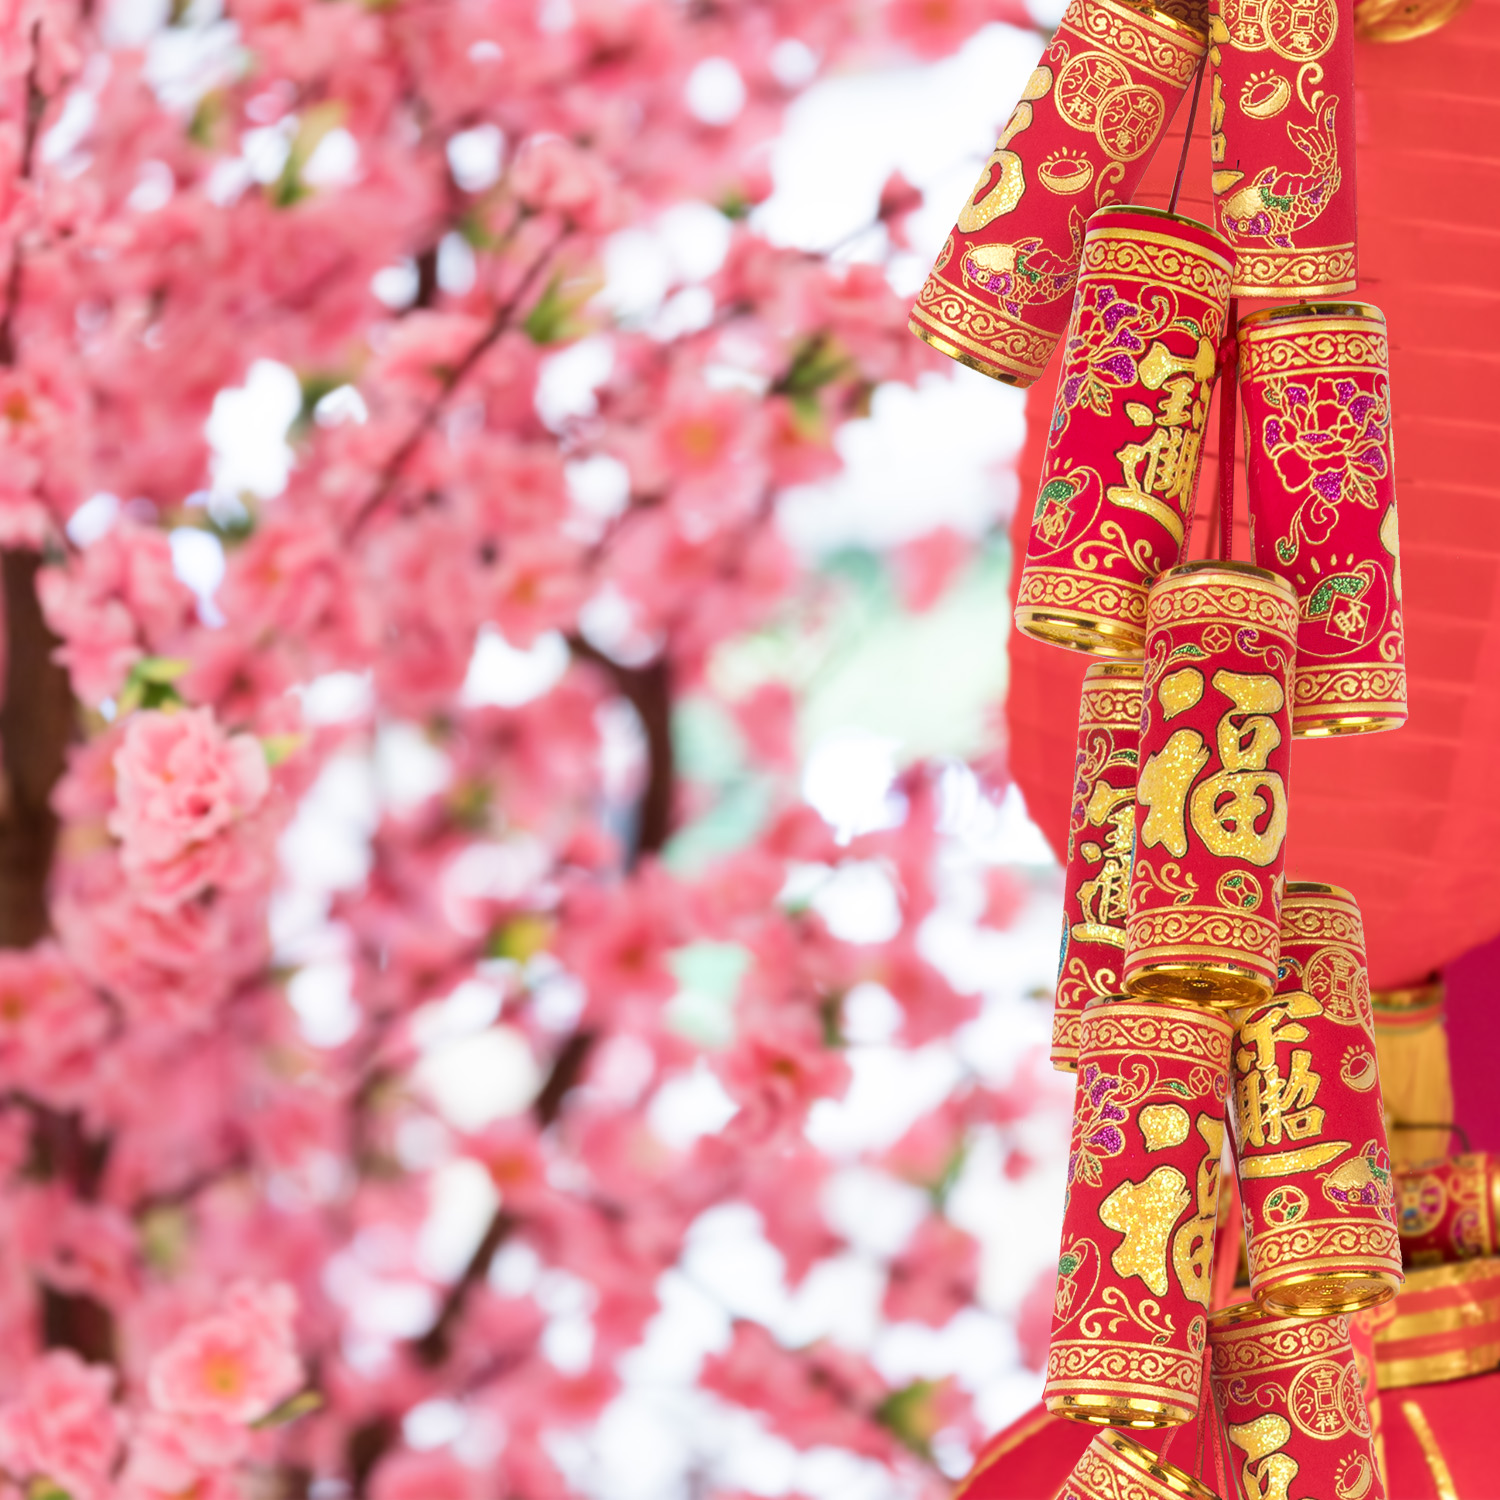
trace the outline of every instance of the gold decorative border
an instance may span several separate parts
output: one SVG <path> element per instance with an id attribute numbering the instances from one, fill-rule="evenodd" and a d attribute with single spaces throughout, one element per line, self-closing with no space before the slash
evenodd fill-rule
<path id="1" fill-rule="evenodd" d="M 1013 319 L 998 308 L 986 304 L 933 271 L 924 284 L 911 310 L 911 318 L 927 325 L 957 347 L 1014 372 L 1028 384 L 1041 375 L 1063 331 L 1050 332 Z"/>
<path id="2" fill-rule="evenodd" d="M 1084 243 L 1079 279 L 1097 277 L 1130 277 L 1189 291 L 1213 304 L 1210 310 L 1222 320 L 1230 289 L 1231 259 L 1191 240 L 1123 225 L 1091 228 Z M 1210 336 L 1219 330 L 1205 329 Z"/>
<path id="3" fill-rule="evenodd" d="M 1207 39 L 1184 23 L 1163 13 L 1149 15 L 1111 0 L 1090 0 L 1070 7 L 1055 36 L 1075 37 L 1091 46 L 1099 47 L 1181 91 L 1192 78 L 1207 47 Z"/>
<path id="4" fill-rule="evenodd" d="M 1361 914 L 1352 897 L 1329 894 L 1304 894 L 1289 890 L 1283 899 L 1280 926 L 1282 943 L 1341 944 L 1356 949 L 1361 965 L 1364 961 L 1365 941 Z"/>
<path id="5" fill-rule="evenodd" d="M 1404 665 L 1352 663 L 1326 667 L 1298 667 L 1293 684 L 1293 715 L 1315 711 L 1322 714 L 1342 710 L 1363 714 L 1399 712 L 1404 715 L 1407 709 L 1407 675 Z"/>
<path id="6" fill-rule="evenodd" d="M 1054 1339 L 1049 1350 L 1044 1401 L 1077 1392 L 1085 1394 L 1110 1394 L 1159 1399 L 1187 1398 L 1195 1404 L 1201 1395 L 1202 1355 L 1161 1346 L 1118 1342 L 1104 1343 Z"/>
<path id="7" fill-rule="evenodd" d="M 1102 1433 L 1083 1451 L 1061 1493 L 1073 1500 L 1157 1500 L 1217 1500 L 1213 1493 L 1186 1473 L 1169 1464 L 1122 1433 Z"/>
<path id="8" fill-rule="evenodd" d="M 1093 1058 L 1120 1052 L 1133 1058 L 1155 1055 L 1174 1062 L 1197 1061 L 1223 1072 L 1228 1066 L 1234 1031 L 1233 1025 L 1218 1012 L 1151 1001 L 1122 1001 L 1113 999 L 1093 1002 L 1082 1014 L 1081 1046 Z"/>
<path id="9" fill-rule="evenodd" d="M 1224 1379 L 1299 1365 L 1321 1358 L 1353 1357 L 1347 1318 L 1341 1315 L 1316 1319 L 1299 1316 L 1256 1315 L 1253 1304 L 1210 1315 L 1209 1340 L 1213 1378 Z"/>
<path id="10" fill-rule="evenodd" d="M 1029 561 L 1024 568 L 1018 592 L 1017 617 L 1026 608 L 1063 610 L 1092 616 L 1138 629 L 1144 638 L 1147 614 L 1147 586 L 1110 577 L 1084 573 L 1075 570 L 1033 566 Z"/>
<path id="11" fill-rule="evenodd" d="M 1193 574 L 1180 575 L 1175 570 L 1161 576 L 1151 588 L 1147 604 L 1148 633 L 1183 623 L 1222 622 L 1238 628 L 1249 624 L 1275 633 L 1295 649 L 1299 611 L 1290 585 L 1258 578 L 1230 581 Z"/>
<path id="12" fill-rule="evenodd" d="M 1233 290 L 1236 295 L 1254 297 L 1304 297 L 1337 295 L 1357 289 L 1358 281 L 1355 245 L 1346 244 L 1318 249 L 1275 250 L 1237 245 Z"/>
<path id="13" fill-rule="evenodd" d="M 1266 1283 L 1306 1271 L 1361 1269 L 1373 1274 L 1388 1273 L 1401 1274 L 1402 1260 L 1399 1237 L 1394 1226 L 1382 1223 L 1327 1219 L 1306 1221 L 1283 1227 L 1257 1225 L 1248 1251 L 1253 1289 L 1258 1297 L 1268 1289 Z"/>
<path id="14" fill-rule="evenodd" d="M 1278 924 L 1245 912 L 1231 912 L 1219 907 L 1172 906 L 1133 913 L 1127 919 L 1127 973 L 1145 964 L 1171 957 L 1219 956 L 1244 964 L 1252 955 L 1275 973 L 1281 941 Z"/>

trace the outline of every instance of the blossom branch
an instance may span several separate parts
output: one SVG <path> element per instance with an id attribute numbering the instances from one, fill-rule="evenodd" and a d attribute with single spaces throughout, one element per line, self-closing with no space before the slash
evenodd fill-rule
<path id="1" fill-rule="evenodd" d="M 349 539 L 353 540 L 392 494 L 406 465 L 443 413 L 450 398 L 488 352 L 513 325 L 519 309 L 568 236 L 569 228 L 565 225 L 528 267 L 512 294 L 497 308 L 487 328 L 443 380 L 442 387 L 384 466 L 374 489 L 355 515 L 348 528 Z"/>

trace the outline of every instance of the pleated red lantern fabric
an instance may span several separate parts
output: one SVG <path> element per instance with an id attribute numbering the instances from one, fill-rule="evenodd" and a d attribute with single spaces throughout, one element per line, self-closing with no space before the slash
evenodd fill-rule
<path id="1" fill-rule="evenodd" d="M 1296 760 L 1296 811 L 1287 839 L 1287 877 L 1331 881 L 1356 891 L 1366 918 L 1371 982 L 1378 989 L 1414 982 L 1500 930 L 1500 799 L 1486 796 L 1500 739 L 1500 412 L 1493 398 L 1495 350 L 1500 348 L 1500 298 L 1493 289 L 1500 242 L 1500 178 L 1489 143 L 1500 130 L 1495 64 L 1500 58 L 1500 0 L 1475 0 L 1473 7 L 1444 29 L 1397 46 L 1356 42 L 1361 298 L 1381 306 L 1389 325 L 1410 719 L 1398 732 L 1304 743 Z M 1058 851 L 1065 848 L 1078 693 L 1086 662 L 1012 634 L 1007 704 L 1011 768 L 1033 815 Z M 1211 211 L 1208 123 L 1201 106 L 1178 212 L 1205 219 Z M 1056 362 L 1036 385 L 1019 493 L 1035 494 Z M 1183 129 L 1179 118 L 1137 193 L 1140 201 L 1164 205 L 1170 192 Z M 1216 451 L 1206 455 L 1194 556 L 1204 556 L 1216 476 Z M 1250 558 L 1242 478 L 1234 555 Z M 1022 506 L 1013 534 L 1019 558 L 1031 512 Z M 1204 450 L 1211 448 L 1218 422 L 1210 415 Z"/>

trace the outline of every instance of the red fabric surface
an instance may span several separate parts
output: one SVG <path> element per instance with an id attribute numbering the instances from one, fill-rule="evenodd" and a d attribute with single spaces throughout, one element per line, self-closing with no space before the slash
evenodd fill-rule
<path id="1" fill-rule="evenodd" d="M 1500 371 L 1500 194 L 1500 165 L 1491 143 L 1500 133 L 1500 0 L 1479 0 L 1452 25 L 1411 43 L 1357 46 L 1361 296 L 1384 308 L 1390 327 L 1397 491 L 1400 502 L 1410 701 L 1409 724 L 1391 733 L 1297 744 L 1292 770 L 1287 875 L 1342 884 L 1353 891 L 1365 915 L 1372 983 L 1378 988 L 1414 981 L 1500 931 L 1500 804 L 1489 791 L 1500 752 L 1500 428 L 1493 397 Z M 1010 762 L 1029 807 L 1057 851 L 1065 847 L 1082 657 L 1011 634 Z M 1035 386 L 1015 526 L 1020 557 L 1055 383 L 1056 360 Z M 1205 220 L 1211 215 L 1206 110 L 1202 110 L 1179 210 Z M 1180 118 L 1156 156 L 1138 197 L 1162 205 L 1169 194 L 1182 136 Z M 1204 556 L 1216 475 L 1211 454 L 1198 492 L 1200 522 L 1192 553 Z M 1248 559 L 1241 474 L 1235 553 Z"/>

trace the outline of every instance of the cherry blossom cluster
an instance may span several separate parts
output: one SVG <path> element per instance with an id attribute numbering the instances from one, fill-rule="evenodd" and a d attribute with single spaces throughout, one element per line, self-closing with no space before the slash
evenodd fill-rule
<path id="1" fill-rule="evenodd" d="M 726 1202 L 753 1207 L 794 1284 L 842 1245 L 819 1205 L 834 1166 L 804 1130 L 812 1110 L 846 1090 L 845 1001 L 862 984 L 889 992 L 909 1047 L 953 1034 L 978 1008 L 924 957 L 917 931 L 934 906 L 938 771 L 918 764 L 902 774 L 898 823 L 842 841 L 797 795 L 794 695 L 777 680 L 730 693 L 714 672 L 725 643 L 818 610 L 823 589 L 776 528 L 778 497 L 839 467 L 834 437 L 882 385 L 933 368 L 879 262 L 776 247 L 753 227 L 785 108 L 815 75 L 890 52 L 938 56 L 1004 10 L 975 0 L 170 0 L 0 0 L 0 538 L 5 606 L 0 882 L 0 1496 L 47 1500 L 369 1496 L 373 1500 L 542 1500 L 573 1493 L 557 1435 L 587 1430 L 615 1397 L 695 1220 Z M 827 1444 L 881 1462 L 904 1494 L 941 1493 L 934 1443 L 968 1444 L 979 1429 L 953 1380 L 890 1384 L 867 1358 L 826 1341 L 795 1349 L 744 1319 L 701 1370 L 701 1386 L 801 1448 Z M 435 791 L 376 803 L 362 870 L 319 915 L 350 976 L 347 1034 L 312 1041 L 289 1000 L 300 962 L 283 941 L 287 837 L 308 798 L 349 765 L 373 766 L 396 729 L 414 736 L 444 767 Z M 925 1191 L 930 1211 L 886 1269 L 885 1316 L 940 1326 L 975 1298 L 978 1245 L 943 1210 L 972 1132 L 1013 1122 L 1028 1098 L 970 1077 L 875 1165 Z M 423 1086 L 424 1030 L 435 1005 L 479 979 L 536 1073 L 518 1107 L 467 1129 Z M 674 763 L 674 711 L 693 693 L 722 703 L 771 793 L 749 839 L 689 869 L 673 862 L 671 839 L 705 809 Z M 685 203 L 719 216 L 727 249 L 710 276 L 675 287 L 660 320 L 618 316 L 603 291 L 615 237 Z M 271 499 L 219 486 L 206 429 L 259 359 L 293 370 L 301 389 L 286 485 Z M 899 896 L 900 930 L 878 943 L 839 941 L 791 878 L 862 862 L 883 868 Z M 435 1273 L 421 1249 L 440 1177 L 468 1163 L 496 1204 L 462 1267 Z M 466 693 L 478 642 L 496 635 L 515 651 L 561 641 L 565 664 L 545 691 L 507 708 Z M 725 1034 L 709 1039 L 681 1020 L 679 955 L 701 944 L 746 954 Z M 502 1269 L 527 1264 L 585 1286 L 593 1341 L 584 1359 L 556 1360 L 538 1296 Z M 724 1127 L 673 1144 L 651 1122 L 664 1090 L 702 1075 L 729 1101 Z M 909 600 L 931 604 L 965 550 L 947 534 L 905 558 Z M 586 400 L 553 411 L 540 396 L 561 355 L 607 350 Z M 412 1327 L 380 1327 L 361 1304 L 382 1279 L 422 1289 Z M 173 549 L 210 538 L 225 566 L 211 597 L 185 585 Z M 462 1412 L 462 1441 L 413 1445 L 409 1414 L 436 1401 Z M 872 210 L 890 245 L 920 197 L 897 178 Z M 349 713 L 309 710 L 331 683 L 351 690 Z"/>

